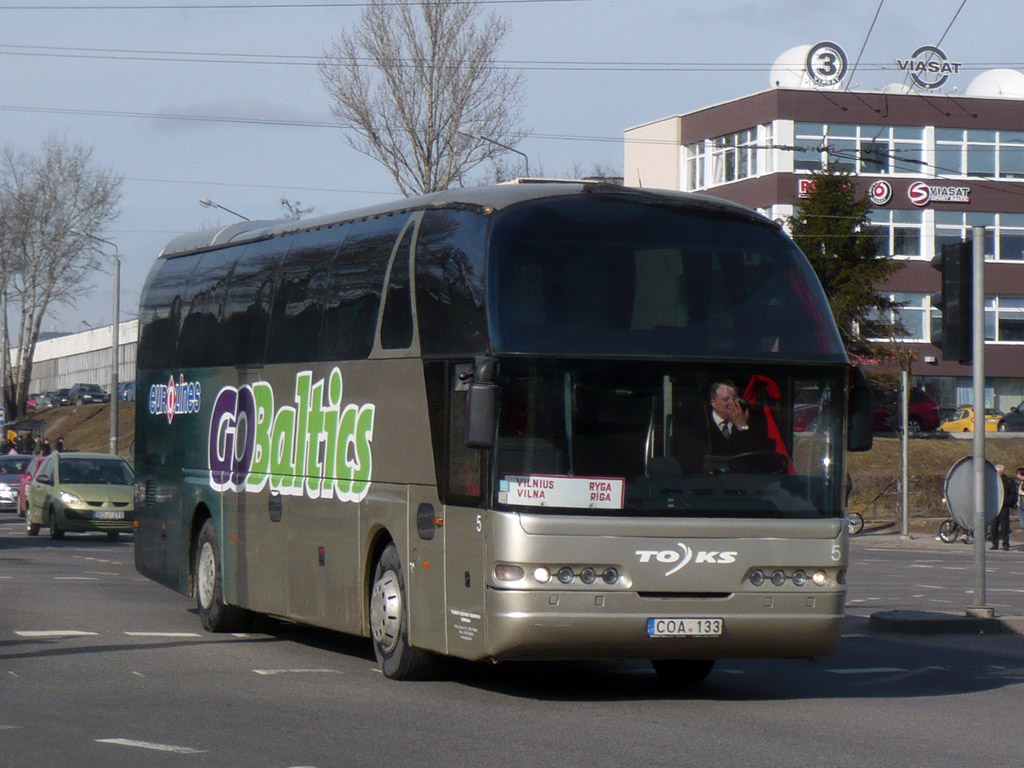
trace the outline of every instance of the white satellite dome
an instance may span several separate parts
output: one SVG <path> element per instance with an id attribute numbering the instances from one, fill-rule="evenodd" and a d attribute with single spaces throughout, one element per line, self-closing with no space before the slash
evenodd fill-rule
<path id="1" fill-rule="evenodd" d="M 1006 69 L 994 69 L 983 72 L 973 79 L 966 91 L 966 96 L 989 98 L 1003 98 L 1024 99 L 1024 73 L 1016 70 Z"/>
<path id="2" fill-rule="evenodd" d="M 800 45 L 786 51 L 778 57 L 771 68 L 770 77 L 771 87 L 792 88 L 812 88 L 813 84 L 806 71 L 806 58 L 811 49 L 812 45 Z"/>
<path id="3" fill-rule="evenodd" d="M 908 94 L 913 92 L 912 88 L 909 84 L 897 83 L 891 83 L 882 87 L 882 93 L 899 94 Z"/>

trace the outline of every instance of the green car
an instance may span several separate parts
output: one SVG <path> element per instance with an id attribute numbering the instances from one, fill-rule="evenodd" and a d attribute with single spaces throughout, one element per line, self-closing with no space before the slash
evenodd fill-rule
<path id="1" fill-rule="evenodd" d="M 52 453 L 40 466 L 28 490 L 27 533 L 31 536 L 37 535 L 41 527 L 49 527 L 51 539 L 62 539 L 66 531 L 77 532 L 103 531 L 113 540 L 122 532 L 132 532 L 134 528 L 133 471 L 128 462 L 115 454 L 77 453 Z"/>

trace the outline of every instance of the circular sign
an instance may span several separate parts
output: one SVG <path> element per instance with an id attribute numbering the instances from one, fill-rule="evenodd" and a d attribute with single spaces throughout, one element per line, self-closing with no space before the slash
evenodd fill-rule
<path id="1" fill-rule="evenodd" d="M 890 184 L 884 180 L 876 180 L 869 189 L 869 199 L 876 205 L 882 206 L 888 203 L 892 197 L 892 189 Z"/>
<path id="2" fill-rule="evenodd" d="M 974 529 L 974 457 L 964 457 L 954 464 L 947 474 L 944 485 L 945 500 L 951 514 L 960 526 L 969 530 Z M 1002 482 L 994 466 L 986 459 L 983 471 L 985 523 L 989 524 L 994 520 L 1002 505 L 1004 491 Z"/>
<path id="3" fill-rule="evenodd" d="M 911 184 L 908 189 L 908 197 L 913 204 L 919 206 L 927 205 L 931 198 L 931 190 L 925 183 L 918 181 Z"/>
<path id="4" fill-rule="evenodd" d="M 959 66 L 950 63 L 945 53 L 935 45 L 922 45 L 913 52 L 910 60 L 912 64 L 910 71 L 911 78 L 918 87 L 927 90 L 935 90 L 944 85 L 949 78 L 949 73 L 959 70 Z"/>
<path id="5" fill-rule="evenodd" d="M 814 45 L 809 51 L 806 58 L 805 67 L 806 72 L 812 81 L 816 84 L 823 87 L 830 87 L 838 85 L 846 74 L 847 66 L 847 59 L 844 50 L 834 43 L 825 41 Z"/>

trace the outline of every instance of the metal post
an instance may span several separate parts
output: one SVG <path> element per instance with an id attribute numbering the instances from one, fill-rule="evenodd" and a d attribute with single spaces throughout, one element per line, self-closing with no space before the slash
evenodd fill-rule
<path id="1" fill-rule="evenodd" d="M 984 385 L 985 381 L 984 274 L 984 258 L 985 254 L 984 227 L 976 226 L 972 228 L 973 250 L 973 287 L 972 304 L 973 326 L 973 396 L 974 418 L 973 448 L 974 490 L 974 559 L 975 567 L 974 608 L 981 608 L 986 605 L 985 542 L 985 401 Z"/>
<path id="2" fill-rule="evenodd" d="M 908 460 L 909 450 L 909 373 L 906 369 L 901 372 L 901 407 L 900 411 L 902 434 L 901 448 L 902 452 L 902 476 L 901 481 L 902 493 L 901 497 L 902 509 L 902 517 L 901 538 L 909 538 L 909 464 Z"/>
<path id="3" fill-rule="evenodd" d="M 109 452 L 113 454 L 118 454 L 119 418 L 119 407 L 120 400 L 118 391 L 119 383 L 119 302 L 120 280 L 120 261 L 118 252 L 115 245 L 114 264 L 112 323 L 112 340 L 111 347 L 112 357 L 110 395 L 110 435 Z"/>

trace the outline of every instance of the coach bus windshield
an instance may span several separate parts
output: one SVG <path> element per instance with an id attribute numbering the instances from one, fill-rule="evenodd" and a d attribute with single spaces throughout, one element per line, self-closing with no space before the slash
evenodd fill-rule
<path id="1" fill-rule="evenodd" d="M 707 206 L 699 208 L 657 203 L 656 195 L 632 198 L 594 194 L 539 201 L 510 208 L 496 218 L 490 242 L 489 259 L 492 349 L 496 352 L 572 355 L 659 356 L 846 362 L 846 357 L 823 294 L 808 263 L 790 239 L 773 225 Z"/>
<path id="2" fill-rule="evenodd" d="M 839 516 L 845 475 L 841 438 L 845 405 L 843 371 L 787 373 L 784 368 L 745 365 L 717 366 L 680 365 L 667 368 L 652 363 L 607 365 L 598 361 L 569 363 L 503 360 L 501 380 L 501 412 L 492 479 L 498 508 L 616 514 L 653 514 L 702 517 L 811 518 Z M 714 413 L 730 394 L 745 414 L 732 425 L 733 434 L 725 438 Z"/>

